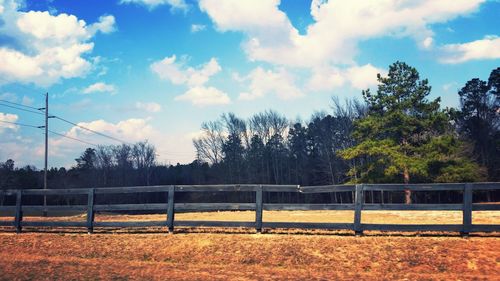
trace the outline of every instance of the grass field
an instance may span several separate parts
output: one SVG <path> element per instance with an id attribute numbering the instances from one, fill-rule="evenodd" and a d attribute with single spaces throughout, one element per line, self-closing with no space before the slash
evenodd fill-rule
<path id="1" fill-rule="evenodd" d="M 500 280 L 500 235 L 496 233 L 486 235 L 480 234 L 465 239 L 453 234 L 434 233 L 430 235 L 414 233 L 405 234 L 372 232 L 360 237 L 354 237 L 350 231 L 334 231 L 274 230 L 261 234 L 253 234 L 254 230 L 222 229 L 178 229 L 176 234 L 166 234 L 164 228 L 150 229 L 96 229 L 96 234 L 88 235 L 85 229 L 64 230 L 28 229 L 18 236 L 6 228 L 0 232 L 0 280 L 160 280 L 319 280 L 378 280 L 382 279 L 415 280 Z M 370 211 L 363 213 L 363 223 L 461 223 L 461 212 L 386 212 Z M 279 221 L 352 222 L 352 211 L 322 211 L 294 212 L 264 212 L 264 221 Z M 175 220 L 227 220 L 252 221 L 255 216 L 253 212 L 178 213 Z M 163 220 L 165 215 L 118 216 L 107 214 L 97 216 L 95 221 L 124 220 Z M 496 212 L 474 212 L 474 223 L 500 223 L 500 216 Z M 58 220 L 84 220 L 85 216 L 74 216 L 69 218 L 59 217 Z"/>

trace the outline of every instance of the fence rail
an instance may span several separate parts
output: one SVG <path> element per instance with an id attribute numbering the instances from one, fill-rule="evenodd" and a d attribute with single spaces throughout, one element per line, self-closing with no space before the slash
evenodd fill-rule
<path id="1" fill-rule="evenodd" d="M 139 227 L 166 226 L 169 232 L 173 232 L 175 227 L 238 227 L 255 228 L 258 233 L 265 228 L 340 229 L 352 230 L 357 234 L 361 234 L 366 230 L 393 231 L 442 231 L 459 232 L 466 236 L 472 232 L 493 232 L 500 231 L 500 224 L 472 224 L 472 211 L 485 210 L 500 211 L 500 203 L 484 204 L 473 203 L 473 191 L 500 190 L 500 183 L 455 183 L 451 184 L 369 184 L 313 186 L 283 185 L 174 185 L 72 189 L 31 189 L 1 190 L 0 195 L 15 196 L 16 200 L 15 206 L 0 206 L 0 211 L 15 211 L 14 221 L 0 221 L 0 226 L 13 226 L 19 234 L 24 226 L 39 227 L 86 227 L 89 233 L 93 232 L 94 227 Z M 455 210 L 462 211 L 463 217 L 462 224 L 371 224 L 361 223 L 362 210 Z M 464 195 L 462 204 L 383 204 L 365 203 L 365 191 L 387 191 L 391 192 L 404 190 L 419 191 L 460 191 Z M 354 219 L 352 223 L 273 222 L 264 222 L 262 218 L 263 210 L 354 210 Z M 267 192 L 294 192 L 307 194 L 314 193 L 354 192 L 354 202 L 349 204 L 289 204 L 263 203 L 263 195 Z M 255 192 L 255 203 L 175 203 L 175 193 L 184 192 Z M 255 221 L 240 222 L 236 221 L 195 221 L 175 220 L 175 211 L 210 211 L 212 210 L 250 210 L 255 211 Z M 166 215 L 166 219 L 161 221 L 107 222 L 94 221 L 96 211 L 136 211 L 138 210 L 154 211 L 163 211 Z M 166 193 L 166 203 L 130 204 L 95 204 L 95 197 L 104 194 L 144 193 L 145 192 L 159 192 Z M 23 212 L 28 211 L 87 211 L 87 221 L 77 222 L 45 221 L 23 221 Z M 65 196 L 72 195 L 87 195 L 87 205 L 71 205 L 45 206 L 23 205 L 22 198 L 28 195 L 40 195 L 44 196 L 53 195 Z"/>

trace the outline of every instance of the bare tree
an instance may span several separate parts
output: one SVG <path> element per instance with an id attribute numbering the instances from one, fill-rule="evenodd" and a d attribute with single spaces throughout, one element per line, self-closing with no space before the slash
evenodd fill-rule
<path id="1" fill-rule="evenodd" d="M 222 147 L 224 140 L 224 135 L 222 123 L 219 121 L 211 121 L 209 122 L 203 122 L 201 128 L 202 132 L 202 136 L 194 139 L 193 141 L 199 160 L 207 162 L 211 164 L 218 164 L 222 159 Z"/>

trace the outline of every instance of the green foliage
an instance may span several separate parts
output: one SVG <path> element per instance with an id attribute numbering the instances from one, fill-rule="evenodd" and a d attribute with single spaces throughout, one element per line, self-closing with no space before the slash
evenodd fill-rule
<path id="1" fill-rule="evenodd" d="M 430 101 L 426 99 L 431 90 L 426 79 L 421 80 L 416 69 L 402 62 L 397 62 L 390 66 L 388 77 L 378 76 L 379 86 L 376 94 L 372 94 L 369 90 L 363 91 L 363 96 L 368 106 L 368 115 L 355 123 L 355 130 L 353 134 L 359 144 L 340 152 L 341 157 L 348 160 L 361 158 L 365 160 L 362 165 L 351 169 L 348 174 L 357 182 L 402 182 L 407 181 L 418 182 L 463 181 L 481 180 L 480 168 L 460 153 L 464 150 L 464 145 L 453 136 L 447 112 L 440 109 L 440 98 Z"/>

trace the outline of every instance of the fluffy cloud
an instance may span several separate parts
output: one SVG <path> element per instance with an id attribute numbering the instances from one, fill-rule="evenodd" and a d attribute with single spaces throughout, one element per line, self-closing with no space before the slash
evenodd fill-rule
<path id="1" fill-rule="evenodd" d="M 98 82 L 91 85 L 90 85 L 86 88 L 83 91 L 84 94 L 89 94 L 98 92 L 102 93 L 106 93 L 115 94 L 117 90 L 115 86 L 111 84 L 107 84 L 103 82 Z"/>
<path id="2" fill-rule="evenodd" d="M 18 120 L 18 116 L 14 114 L 4 113 L 0 112 L 0 133 L 7 129 L 16 130 L 20 127 L 16 125 L 8 122 L 15 122 Z"/>
<path id="3" fill-rule="evenodd" d="M 216 88 L 212 87 L 197 86 L 189 89 L 182 95 L 176 97 L 175 100 L 180 101 L 190 101 L 193 105 L 201 107 L 212 105 L 222 105 L 230 103 L 230 99 L 228 95 L 222 91 Z"/>
<path id="4" fill-rule="evenodd" d="M 170 5 L 173 11 L 174 10 L 178 10 L 187 11 L 189 8 L 185 1 L 186 0 L 121 0 L 119 4 L 138 4 L 143 5 L 149 8 L 149 9 L 153 9 L 161 5 Z"/>
<path id="5" fill-rule="evenodd" d="M 441 62 L 450 64 L 454 64 L 466 62 L 471 60 L 492 59 L 496 59 L 500 58 L 500 38 L 496 36 L 487 36 L 483 39 L 474 41 L 466 43 L 460 44 L 452 44 L 446 45 L 442 47 L 443 56 L 440 60 Z"/>
<path id="6" fill-rule="evenodd" d="M 257 67 L 245 77 L 238 79 L 242 81 L 250 81 L 249 86 L 249 92 L 240 93 L 239 99 L 244 100 L 251 100 L 262 97 L 269 94 L 276 94 L 280 99 L 287 100 L 297 98 L 303 96 L 303 94 L 299 88 L 295 84 L 295 77 L 283 68 L 280 68 L 275 71 L 270 70 L 266 70 L 261 67 Z"/>
<path id="7" fill-rule="evenodd" d="M 7 39 L 6 42 L 15 42 L 15 44 L 6 44 L 0 48 L 0 74 L 10 82 L 18 82 L 33 83 L 43 86 L 48 86 L 64 78 L 78 77 L 87 73 L 91 68 L 91 62 L 84 58 L 85 54 L 92 51 L 94 44 L 88 41 L 98 32 L 107 33 L 114 31 L 115 18 L 110 15 L 100 17 L 98 22 L 88 25 L 83 20 L 79 20 L 76 16 L 63 13 L 55 16 L 46 11 L 37 11 L 19 12 L 17 2 L 6 0 L 3 5 L 4 11 L 0 15 L 0 21 L 5 22 L 0 28 L 0 35 Z"/>
<path id="8" fill-rule="evenodd" d="M 448 0 L 436 1 L 432 0 L 406 1 L 395 0 L 373 1 L 356 0 L 350 1 L 333 0 L 329 1 L 313 0 L 311 4 L 311 14 L 315 22 L 307 27 L 306 35 L 302 35 L 294 28 L 285 14 L 279 8 L 280 0 L 244 0 L 240 1 L 224 0 L 200 0 L 199 5 L 201 10 L 206 12 L 210 17 L 219 31 L 240 31 L 248 35 L 243 47 L 250 59 L 288 66 L 309 67 L 318 67 L 326 63 L 343 64 L 352 64 L 357 51 L 357 46 L 360 41 L 383 36 L 404 36 L 414 38 L 422 48 L 431 48 L 433 32 L 429 27 L 433 23 L 445 22 L 458 16 L 474 12 L 484 0 Z"/>
<path id="9" fill-rule="evenodd" d="M 136 102 L 135 106 L 136 108 L 137 109 L 145 111 L 152 113 L 156 113 L 161 111 L 161 105 L 157 103 L 153 102 L 146 103 L 140 102 Z"/>
<path id="10" fill-rule="evenodd" d="M 162 60 L 153 63 L 151 66 L 152 71 L 160 77 L 161 79 L 168 80 L 172 83 L 177 85 L 184 84 L 191 86 L 198 86 L 202 85 L 208 81 L 210 77 L 220 72 L 221 68 L 216 59 L 212 57 L 209 62 L 194 68 L 186 66 L 186 59 L 182 58 L 178 63 L 176 60 L 176 56 L 172 55 L 171 57 L 167 57 Z"/>
<path id="11" fill-rule="evenodd" d="M 198 24 L 192 24 L 190 29 L 192 33 L 194 33 L 202 31 L 206 29 L 206 25 Z"/>
<path id="12" fill-rule="evenodd" d="M 221 71 L 221 67 L 215 58 L 211 58 L 207 63 L 193 67 L 186 66 L 186 57 L 181 58 L 181 61 L 176 61 L 176 56 L 172 55 L 171 57 L 167 57 L 162 60 L 155 62 L 151 64 L 151 70 L 163 80 L 167 80 L 176 85 L 184 85 L 188 86 L 188 90 L 183 94 L 175 98 L 175 100 L 182 101 L 188 101 L 197 106 L 220 105 L 230 103 L 230 98 L 226 93 L 214 87 L 206 87 L 205 85 L 211 77 Z"/>

